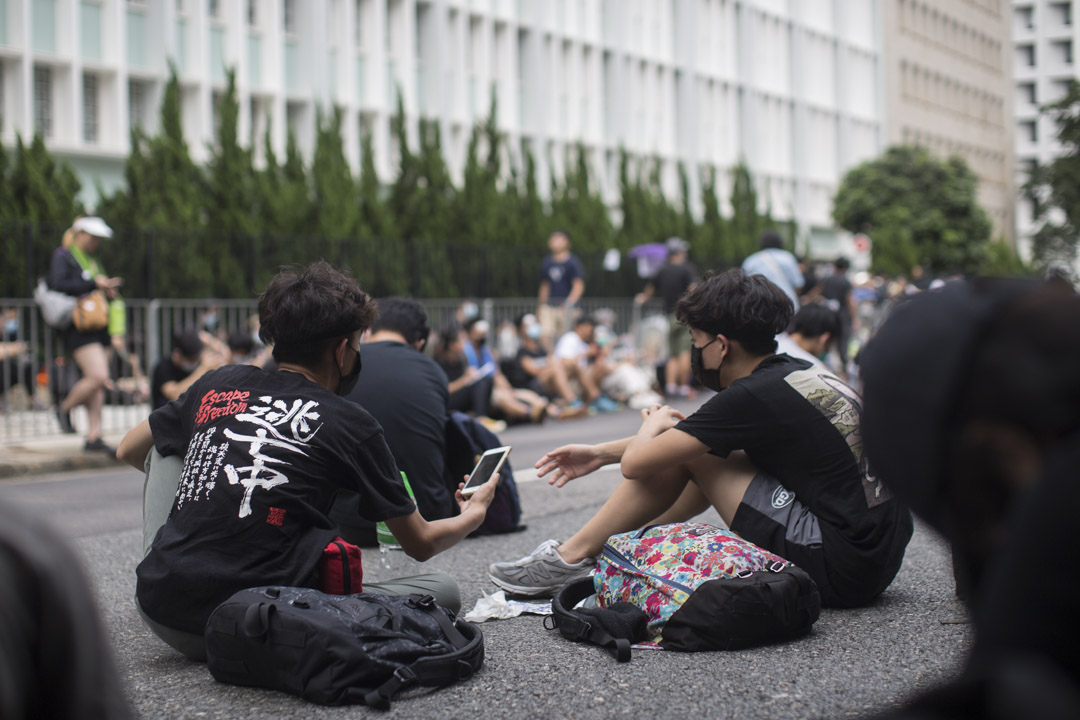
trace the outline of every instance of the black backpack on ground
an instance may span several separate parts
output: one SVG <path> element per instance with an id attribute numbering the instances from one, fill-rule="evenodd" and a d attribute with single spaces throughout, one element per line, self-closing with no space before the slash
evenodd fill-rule
<path id="1" fill-rule="evenodd" d="M 550 617 L 551 627 L 558 629 L 565 638 L 577 642 L 589 642 L 605 648 L 620 662 L 628 662 L 631 657 L 631 645 L 647 640 L 647 616 L 635 605 L 625 602 L 616 603 L 609 608 L 575 608 L 577 604 L 595 593 L 593 578 L 587 577 L 572 582 L 563 587 L 552 600 L 552 615 L 545 619 L 545 627 Z"/>
<path id="2" fill-rule="evenodd" d="M 464 475 L 470 473 L 484 452 L 504 445 L 497 436 L 469 415 L 456 411 L 451 413 L 446 424 L 446 481 L 452 492 L 456 490 Z M 488 509 L 482 525 L 473 535 L 497 534 L 515 532 L 525 529 L 520 524 L 522 512 L 520 498 L 509 459 L 500 468 L 500 479 L 494 499 Z"/>
<path id="3" fill-rule="evenodd" d="M 211 613 L 205 631 L 208 670 L 220 682 L 279 690 L 324 705 L 364 704 L 385 709 L 396 693 L 414 685 L 439 687 L 470 678 L 484 664 L 483 635 L 476 626 L 458 619 L 430 596 L 416 595 L 390 596 L 371 593 L 337 596 L 306 588 L 262 587 L 237 592 Z"/>

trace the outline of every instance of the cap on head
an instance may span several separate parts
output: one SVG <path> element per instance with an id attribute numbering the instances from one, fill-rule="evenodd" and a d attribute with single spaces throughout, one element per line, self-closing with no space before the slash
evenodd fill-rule
<path id="1" fill-rule="evenodd" d="M 687 252 L 689 248 L 689 243 L 678 237 L 670 237 L 665 241 L 666 249 L 670 255 L 679 254 Z"/>
<path id="2" fill-rule="evenodd" d="M 100 217 L 92 216 L 77 219 L 71 228 L 78 232 L 84 232 L 92 236 L 102 238 L 111 238 L 113 235 L 113 231 Z"/>

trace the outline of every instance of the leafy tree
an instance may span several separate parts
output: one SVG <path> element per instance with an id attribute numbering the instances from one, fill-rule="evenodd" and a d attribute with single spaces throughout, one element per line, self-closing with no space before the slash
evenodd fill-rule
<path id="1" fill-rule="evenodd" d="M 227 70 L 227 90 L 218 102 L 218 112 L 217 143 L 211 147 L 211 158 L 206 169 L 206 222 L 211 230 L 233 234 L 250 235 L 254 233 L 257 225 L 255 212 L 257 203 L 253 162 L 250 150 L 241 146 L 238 139 L 239 103 L 237 97 L 234 67 Z"/>
<path id="2" fill-rule="evenodd" d="M 319 119 L 312 167 L 313 207 L 314 222 L 311 230 L 319 236 L 335 239 L 354 236 L 359 227 L 361 216 L 358 200 L 356 183 L 345 155 L 341 133 L 341 112 L 337 108 L 327 119 Z"/>
<path id="3" fill-rule="evenodd" d="M 361 170 L 358 186 L 358 195 L 361 215 L 358 235 L 365 244 L 366 259 L 353 265 L 353 269 L 364 288 L 378 297 L 410 293 L 407 249 L 400 240 L 395 229 L 393 218 L 382 196 L 382 188 L 376 169 L 371 132 L 365 131 L 361 137 Z"/>
<path id="4" fill-rule="evenodd" d="M 695 245 L 695 249 L 698 259 L 712 262 L 723 258 L 732 257 L 734 253 L 726 247 L 726 237 L 725 224 L 719 208 L 719 201 L 716 185 L 716 171 L 714 167 L 710 167 L 702 173 L 701 192 L 701 197 L 703 209 L 703 217 L 697 234 L 698 239 Z"/>
<path id="5" fill-rule="evenodd" d="M 976 200 L 977 179 L 963 159 L 956 156 L 941 161 L 922 148 L 895 146 L 878 159 L 866 162 L 850 170 L 843 179 L 834 200 L 834 219 L 838 225 L 852 232 L 868 232 L 874 240 L 872 262 L 875 271 L 891 274 L 907 273 L 914 264 L 920 263 L 936 272 L 976 271 L 986 259 L 992 224 Z"/>
<path id="6" fill-rule="evenodd" d="M 730 231 L 730 243 L 721 259 L 728 265 L 736 265 L 758 249 L 760 235 L 769 225 L 767 218 L 760 213 L 758 195 L 753 178 L 745 161 L 742 160 L 732 168 L 732 189 L 730 199 L 732 215 L 729 225 Z"/>
<path id="7" fill-rule="evenodd" d="M 1034 218 L 1041 224 L 1033 239 L 1033 257 L 1038 264 L 1046 264 L 1055 260 L 1075 264 L 1080 246 L 1080 83 L 1071 79 L 1066 95 L 1057 102 L 1043 108 L 1043 113 L 1049 116 L 1057 127 L 1057 138 L 1061 146 L 1059 155 L 1046 166 L 1034 168 L 1023 191 L 1034 204 Z"/>
<path id="8" fill-rule="evenodd" d="M 614 243 L 614 233 L 608 209 L 591 178 L 587 152 L 583 144 L 579 143 L 567 155 L 566 170 L 561 182 L 552 179 L 552 221 L 555 226 L 567 230 L 573 239 L 575 250 L 584 253 L 599 253 L 611 248 Z"/>
<path id="9" fill-rule="evenodd" d="M 206 198 L 204 175 L 192 160 L 182 129 L 179 82 L 174 67 L 170 67 L 170 78 L 166 85 L 161 110 L 161 133 L 150 138 L 137 126 L 131 133 L 131 151 L 125 166 L 126 187 L 102 201 L 103 212 L 119 231 L 118 242 L 112 245 L 124 247 L 122 273 L 126 280 L 145 278 L 139 287 L 147 297 L 210 296 L 213 291 L 216 253 L 208 249 L 209 241 L 205 232 Z"/>
<path id="10" fill-rule="evenodd" d="M 0 246 L 2 250 L 4 287 L 0 289 L 0 294 L 20 295 L 31 292 L 38 276 L 46 271 L 50 255 L 59 244 L 63 232 L 84 209 L 78 199 L 80 183 L 67 163 L 57 163 L 47 149 L 40 135 L 35 135 L 29 146 L 24 143 L 21 136 L 17 136 L 13 164 L 7 172 L 7 152 L 0 147 L 0 213 L 0 220 L 10 221 L 0 227 Z"/>

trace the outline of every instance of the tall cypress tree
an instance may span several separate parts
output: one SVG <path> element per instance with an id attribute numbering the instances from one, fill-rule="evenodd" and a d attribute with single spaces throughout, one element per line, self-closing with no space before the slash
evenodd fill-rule
<path id="1" fill-rule="evenodd" d="M 256 206 L 255 175 L 251 150 L 241 146 L 238 139 L 239 104 L 236 90 L 235 67 L 227 70 L 227 90 L 218 102 L 218 115 L 217 142 L 211 149 L 211 157 L 207 167 L 206 219 L 209 230 L 226 234 L 248 236 L 256 231 Z"/>
<path id="2" fill-rule="evenodd" d="M 345 156 L 341 133 L 341 111 L 336 109 L 325 119 L 320 114 L 311 174 L 312 178 L 314 221 L 312 230 L 318 235 L 332 239 L 351 238 L 355 236 L 360 224 L 360 212 L 355 180 Z"/>
<path id="3" fill-rule="evenodd" d="M 382 189 L 375 163 L 373 142 L 370 131 L 364 131 L 361 137 L 361 170 L 358 186 L 358 194 L 361 213 L 359 235 L 367 250 L 367 257 L 353 267 L 364 289 L 378 297 L 408 294 L 410 290 L 407 268 L 409 261 L 406 244 L 399 237 L 394 227 L 393 218 L 382 195 Z"/>

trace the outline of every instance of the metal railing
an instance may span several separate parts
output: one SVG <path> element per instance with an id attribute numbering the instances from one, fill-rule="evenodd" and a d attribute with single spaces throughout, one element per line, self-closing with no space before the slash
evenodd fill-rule
<path id="1" fill-rule="evenodd" d="M 102 423 L 105 434 L 123 433 L 143 420 L 150 413 L 146 394 L 153 367 L 171 349 L 172 337 L 176 331 L 203 328 L 210 317 L 223 337 L 233 333 L 252 334 L 257 316 L 257 300 L 202 299 L 176 300 L 130 300 L 126 301 L 127 335 L 115 340 L 110 356 L 111 388 L 107 391 Z M 5 325 L 0 341 L 0 445 L 57 435 L 61 432 L 56 412 L 57 404 L 79 378 L 78 369 L 63 345 L 62 333 L 45 324 L 33 300 L 0 298 L 0 313 Z M 655 302 L 643 307 L 626 298 L 584 298 L 577 312 L 591 314 L 612 330 L 644 366 L 659 361 L 667 350 L 662 334 L 659 306 Z M 536 298 L 475 299 L 481 315 L 491 324 L 492 346 L 498 348 L 499 332 L 523 314 L 536 311 Z M 456 299 L 421 300 L 428 310 L 433 331 L 453 324 L 464 300 Z M 78 407 L 71 416 L 77 430 L 85 431 L 85 411 Z"/>

